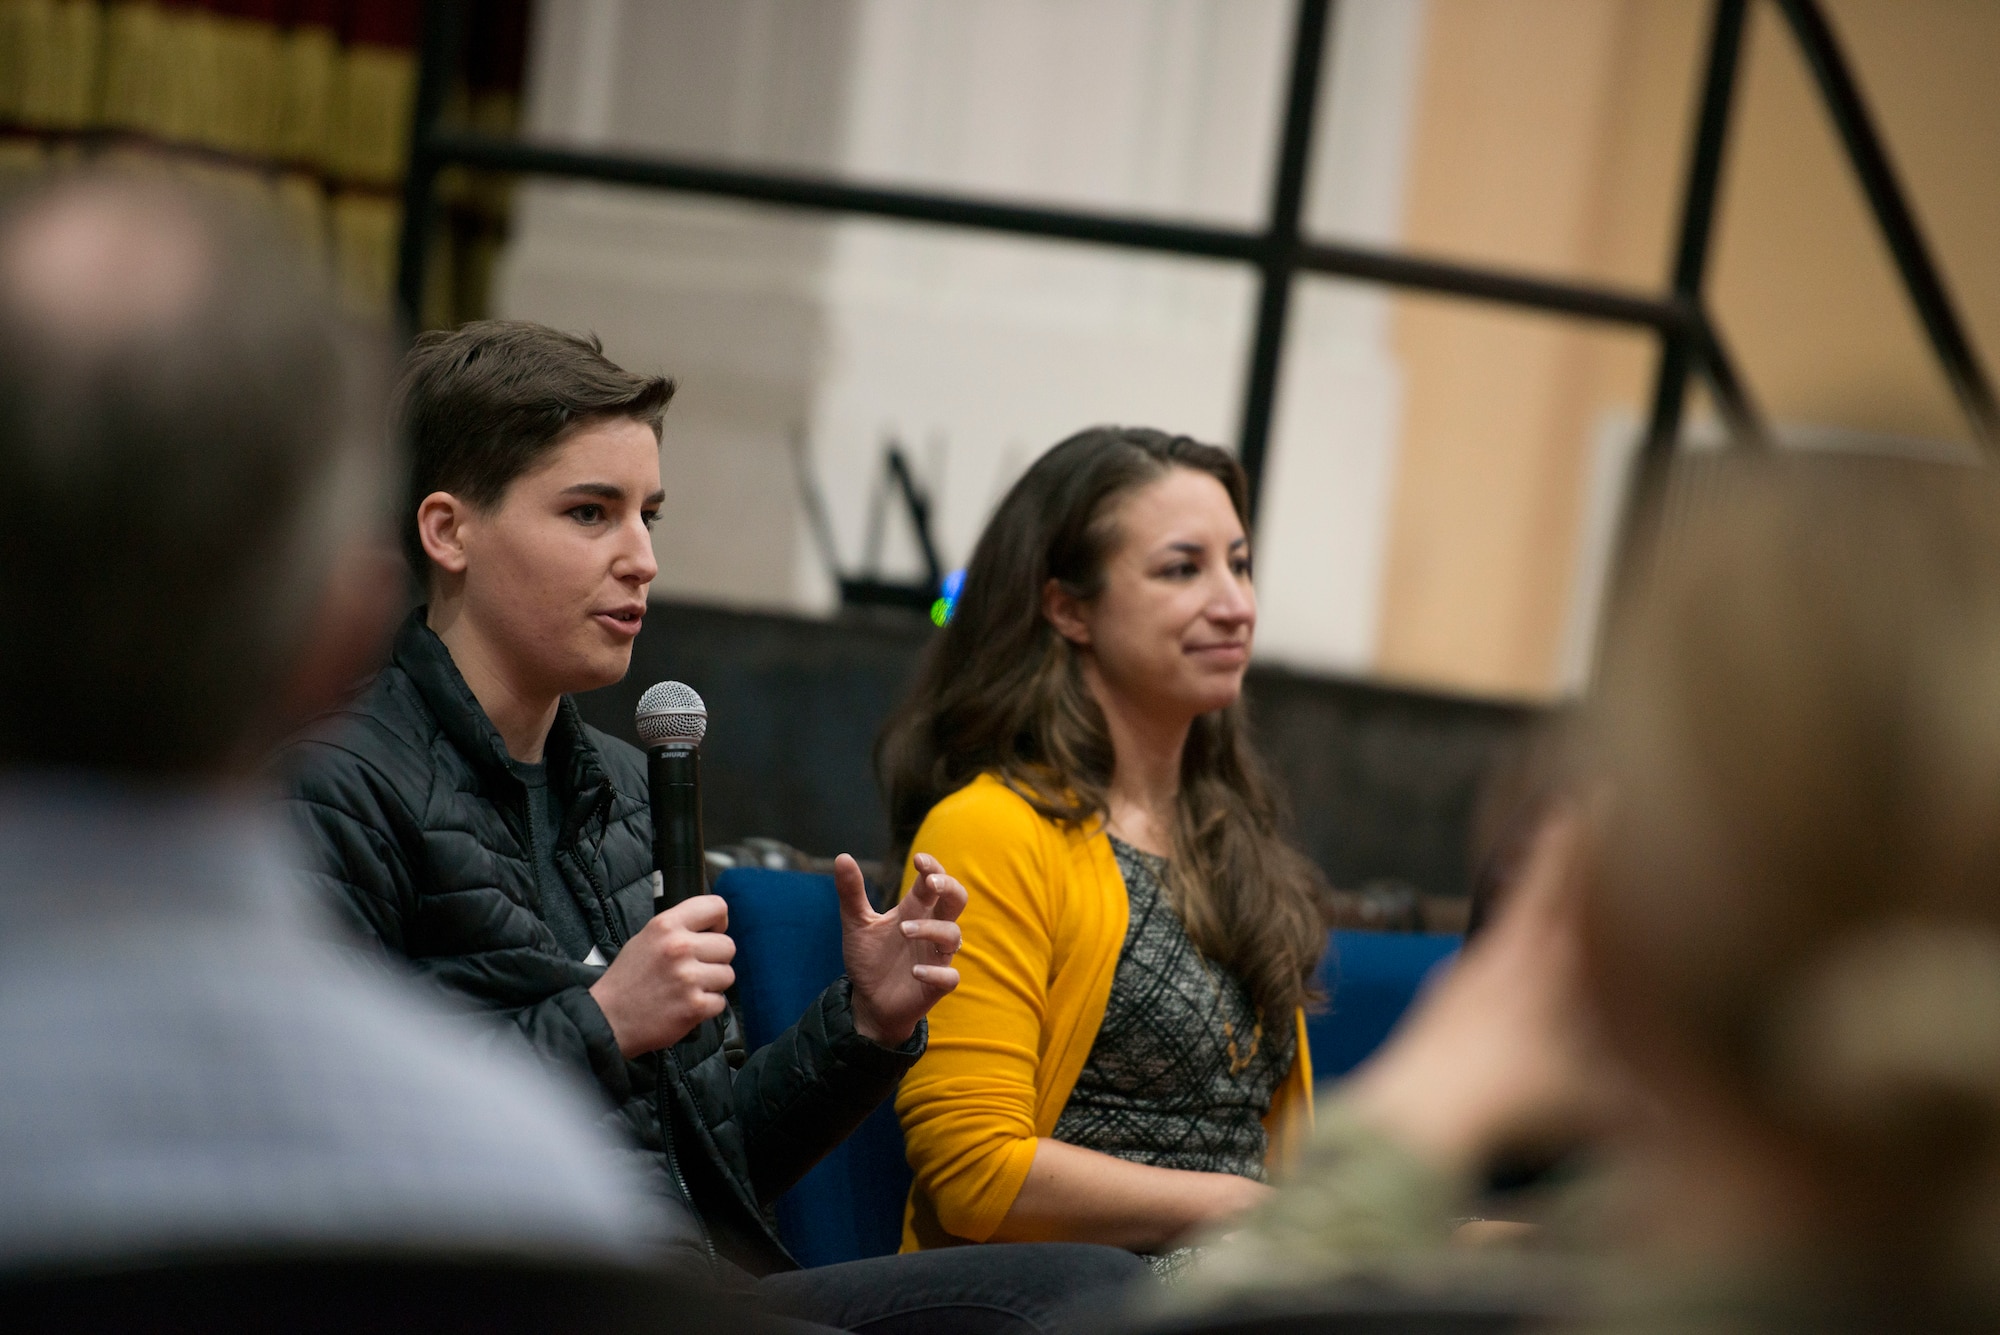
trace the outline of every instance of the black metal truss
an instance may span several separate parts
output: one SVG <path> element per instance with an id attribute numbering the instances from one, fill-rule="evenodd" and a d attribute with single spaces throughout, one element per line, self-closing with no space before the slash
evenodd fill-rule
<path id="1" fill-rule="evenodd" d="M 1302 274 L 1321 274 L 1652 331 L 1660 338 L 1660 365 L 1634 501 L 1656 483 L 1678 440 L 1687 380 L 1700 375 L 1736 444 L 1754 448 L 1768 439 L 1761 415 L 1703 303 L 1702 292 L 1749 0 L 1717 0 L 1683 199 L 1679 237 L 1669 291 L 1656 295 L 1381 249 L 1309 239 L 1302 231 L 1302 213 L 1331 15 L 1331 0 L 1300 0 L 1293 32 L 1285 107 L 1269 215 L 1260 231 L 1072 209 L 1044 208 L 964 195 L 868 186 L 811 174 L 754 170 L 714 162 L 601 152 L 451 130 L 443 121 L 464 32 L 465 0 L 427 0 L 399 256 L 398 303 L 409 329 L 416 326 L 437 219 L 436 178 L 449 167 L 610 183 L 782 207 L 1066 241 L 1249 265 L 1259 273 L 1257 315 L 1250 344 L 1237 445 L 1249 480 L 1253 515 L 1260 495 L 1294 281 Z M 1772 0 L 1785 15 L 1809 65 L 1932 346 L 1983 447 L 2000 449 L 2000 411 L 1835 37 L 1816 0 Z"/>

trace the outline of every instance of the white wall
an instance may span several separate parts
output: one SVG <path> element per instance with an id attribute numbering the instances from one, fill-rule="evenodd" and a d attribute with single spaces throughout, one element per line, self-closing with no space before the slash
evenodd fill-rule
<path id="1" fill-rule="evenodd" d="M 676 375 L 681 389 L 667 417 L 664 463 L 669 499 L 667 519 L 656 531 L 661 567 L 657 593 L 757 605 L 794 606 L 795 489 L 785 441 L 809 418 L 823 342 L 823 280 L 834 229 L 802 215 L 699 202 L 648 192 L 563 183 L 534 183 L 518 193 L 513 238 L 497 278 L 496 312 L 599 333 L 621 364 Z M 527 133 L 577 143 L 824 170 L 838 159 L 854 8 L 843 0 L 542 0 L 534 19 L 527 105 Z"/>
<path id="2" fill-rule="evenodd" d="M 1040 450 L 1077 428 L 1102 421 L 1154 425 L 1224 442 L 1234 437 L 1255 289 L 1248 272 L 1229 266 L 866 221 L 837 222 L 600 188 L 542 184 L 525 189 L 499 291 L 503 313 L 599 330 L 614 357 L 678 375 L 683 392 L 669 416 L 667 465 L 677 513 L 661 533 L 662 592 L 798 608 L 831 608 L 834 593 L 794 498 L 787 449 L 801 435 L 826 493 L 843 560 L 857 563 L 884 436 L 904 439 L 938 502 L 938 535 L 947 561 L 962 561 L 997 496 Z M 542 0 L 530 87 L 531 129 L 555 137 L 794 166 L 916 186 L 1254 227 L 1267 205 L 1292 13 L 1286 0 Z M 1382 295 L 1348 285 L 1306 283 L 1296 295 L 1259 537 L 1260 653 L 1302 666 L 1366 669 L 1371 661 L 1401 392 Z M 1309 203 L 1315 229 L 1386 244 L 1396 242 L 1423 0 L 1347 0 L 1339 6 Z M 884 565 L 911 570 L 915 554 L 893 527 Z"/>
<path id="3" fill-rule="evenodd" d="M 1297 666 L 1364 672 L 1373 666 L 1403 399 L 1402 377 L 1391 346 L 1391 301 L 1385 289 L 1313 278 L 1294 291 L 1292 318 L 1263 496 L 1258 549 L 1260 605 L 1259 656 Z M 1337 4 L 1307 202 L 1308 231 L 1344 241 L 1390 247 L 1401 242 L 1404 186 L 1422 45 L 1423 0 L 1345 0 Z"/>

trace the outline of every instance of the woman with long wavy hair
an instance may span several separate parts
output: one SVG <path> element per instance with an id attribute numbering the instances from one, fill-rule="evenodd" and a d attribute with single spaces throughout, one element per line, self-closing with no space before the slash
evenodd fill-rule
<path id="1" fill-rule="evenodd" d="M 969 889 L 958 990 L 932 1013 L 929 1054 L 904 1080 L 896 1102 L 915 1176 L 904 1236 L 905 1250 L 971 1241 L 1084 1239 L 1123 1245 L 1170 1271 L 1178 1242 L 1192 1229 L 1229 1217 L 1262 1199 L 1274 1135 L 1309 1109 L 1310 1080 L 1301 1019 L 1325 939 L 1323 878 L 1280 834 L 1276 799 L 1249 742 L 1240 694 L 1256 620 L 1243 471 L 1225 451 L 1155 430 L 1101 427 L 1081 432 L 1044 453 L 1005 497 L 974 551 L 959 603 L 876 750 L 897 843 L 940 857 Z"/>

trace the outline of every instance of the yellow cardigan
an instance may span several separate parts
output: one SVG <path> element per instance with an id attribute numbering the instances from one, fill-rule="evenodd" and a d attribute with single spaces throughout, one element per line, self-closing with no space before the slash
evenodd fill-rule
<path id="1" fill-rule="evenodd" d="M 970 894 L 963 917 L 964 947 L 955 959 L 962 983 L 931 1012 L 929 1050 L 903 1079 L 895 1102 L 915 1179 L 906 1209 L 902 1251 L 988 1240 L 1023 1186 L 1040 1138 L 1052 1133 L 1101 1026 L 1127 927 L 1128 900 L 1109 840 L 1099 824 L 1079 831 L 1047 819 L 996 777 L 987 773 L 933 807 L 912 846 L 936 857 Z M 1311 1121 L 1311 1073 L 1301 1012 L 1294 1064 L 1266 1116 L 1273 1162 L 1282 1161 Z"/>

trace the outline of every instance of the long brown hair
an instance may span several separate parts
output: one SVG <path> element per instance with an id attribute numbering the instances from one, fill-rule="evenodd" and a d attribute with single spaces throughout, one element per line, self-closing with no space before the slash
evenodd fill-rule
<path id="1" fill-rule="evenodd" d="M 1006 495 L 975 548 L 954 615 L 930 647 L 910 695 L 884 728 L 874 755 L 900 862 L 930 808 L 983 772 L 993 772 L 1048 818 L 1077 826 L 1105 816 L 1115 757 L 1104 717 L 1082 678 L 1076 649 L 1042 615 L 1042 592 L 1050 578 L 1083 601 L 1101 593 L 1106 559 L 1117 543 L 1116 502 L 1175 468 L 1195 470 L 1220 482 L 1247 528 L 1246 484 L 1236 460 L 1218 448 L 1150 429 L 1099 427 L 1078 433 L 1048 450 Z M 1242 980 L 1266 1015 L 1279 1016 L 1313 998 L 1312 980 L 1325 939 L 1325 881 L 1317 869 L 1281 837 L 1279 804 L 1249 738 L 1241 699 L 1195 720 L 1183 756 L 1167 891 L 1197 948 Z"/>

